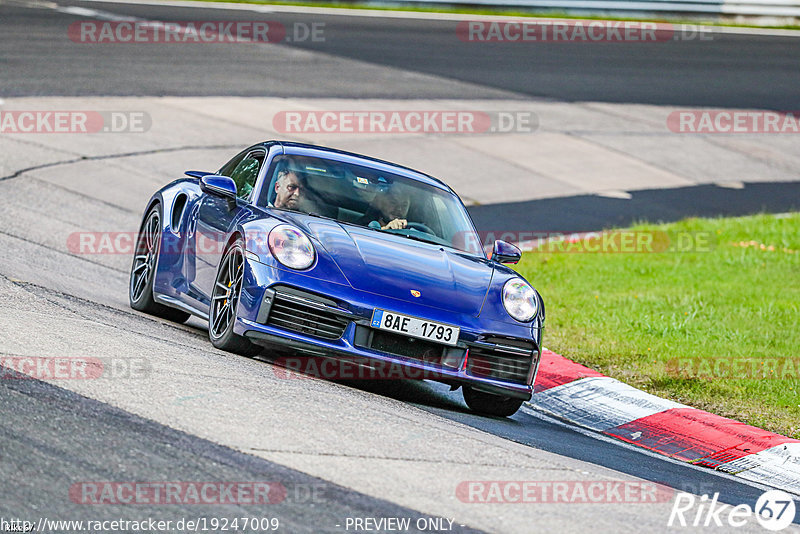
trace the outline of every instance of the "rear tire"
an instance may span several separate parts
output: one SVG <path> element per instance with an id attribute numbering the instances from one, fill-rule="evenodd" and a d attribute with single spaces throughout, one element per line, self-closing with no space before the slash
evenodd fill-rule
<path id="1" fill-rule="evenodd" d="M 497 395 L 476 390 L 469 386 L 463 386 L 462 391 L 464 399 L 469 408 L 480 414 L 501 417 L 507 417 L 516 413 L 523 403 L 522 399 L 513 398 Z"/>
<path id="2" fill-rule="evenodd" d="M 139 231 L 130 275 L 129 290 L 129 301 L 131 308 L 175 322 L 182 323 L 188 320 L 191 315 L 183 311 L 163 305 L 155 301 L 153 294 L 153 288 L 155 273 L 160 251 L 161 235 L 162 230 L 160 205 L 155 205 L 146 215 Z"/>
<path id="3" fill-rule="evenodd" d="M 261 348 L 244 337 L 234 333 L 237 309 L 243 281 L 245 265 L 244 254 L 244 244 L 241 238 L 237 238 L 226 251 L 219 265 L 215 281 L 209 313 L 209 337 L 212 343 L 216 348 L 250 357 L 254 356 L 260 352 Z"/>

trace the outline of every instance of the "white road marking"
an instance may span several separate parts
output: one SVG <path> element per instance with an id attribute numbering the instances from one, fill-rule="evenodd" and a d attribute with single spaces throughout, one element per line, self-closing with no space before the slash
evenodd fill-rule
<path id="1" fill-rule="evenodd" d="M 145 19 L 129 16 L 119 15 L 104 11 L 91 9 L 75 6 L 60 6 L 56 4 L 52 4 L 56 7 L 51 8 L 62 13 L 90 18 L 118 22 L 123 22 L 144 21 Z"/>
<path id="2" fill-rule="evenodd" d="M 595 194 L 598 196 L 607 198 L 618 199 L 623 199 L 627 200 L 633 198 L 630 192 L 619 190 L 608 190 L 606 191 L 602 191 Z"/>
<path id="3" fill-rule="evenodd" d="M 744 189 L 745 185 L 742 181 L 727 181 L 725 182 L 717 182 L 713 183 L 718 187 L 732 189 Z"/>

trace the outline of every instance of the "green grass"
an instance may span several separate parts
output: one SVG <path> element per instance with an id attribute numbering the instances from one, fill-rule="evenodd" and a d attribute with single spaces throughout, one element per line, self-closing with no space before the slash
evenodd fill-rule
<path id="1" fill-rule="evenodd" d="M 542 294 L 548 308 L 544 346 L 564 356 L 654 394 L 796 438 L 800 438 L 800 368 L 796 367 L 790 378 L 717 378 L 706 375 L 695 376 L 669 371 L 669 360 L 684 358 L 746 358 L 761 362 L 793 360 L 800 363 L 800 213 L 779 216 L 769 215 L 724 219 L 691 219 L 668 225 L 637 225 L 633 230 L 656 233 L 656 247 L 667 234 L 673 242 L 681 236 L 709 237 L 712 245 L 684 252 L 670 251 L 647 253 L 608 253 L 526 252 L 518 269 Z"/>
<path id="2" fill-rule="evenodd" d="M 626 21 L 657 22 L 700 26 L 742 27 L 784 29 L 796 30 L 800 29 L 800 25 L 764 25 L 740 23 L 697 18 L 691 19 L 676 17 L 625 17 L 610 15 L 575 15 L 555 10 L 544 12 L 538 11 L 522 11 L 518 9 L 486 8 L 475 6 L 452 6 L 379 5 L 373 4 L 368 1 L 362 3 L 346 1 L 340 2 L 335 1 L 321 2 L 294 0 L 200 0 L 211 2 L 234 3 L 287 6 L 388 11 L 398 11 L 428 13 L 440 13 L 474 15 L 490 15 L 512 17 L 522 17 L 556 19 L 603 20 Z"/>

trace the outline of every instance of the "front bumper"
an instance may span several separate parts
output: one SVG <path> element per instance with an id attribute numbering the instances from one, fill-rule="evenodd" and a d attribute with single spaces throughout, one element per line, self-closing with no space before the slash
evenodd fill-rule
<path id="1" fill-rule="evenodd" d="M 541 351 L 532 335 L 530 326 L 465 316 L 356 290 L 351 287 L 332 283 L 295 272 L 280 270 L 249 259 L 234 331 L 260 345 L 292 348 L 306 357 L 333 358 L 354 363 L 347 375 L 339 374 L 338 378 L 420 378 L 437 380 L 452 385 L 468 385 L 482 391 L 527 400 L 532 396 L 532 384 L 538 367 Z M 372 312 L 376 307 L 459 326 L 461 330 L 457 347 L 446 347 L 407 338 L 407 344 L 398 345 L 396 337 L 370 327 Z M 307 321 L 296 321 L 284 314 L 280 305 L 293 302 L 309 312 Z"/>

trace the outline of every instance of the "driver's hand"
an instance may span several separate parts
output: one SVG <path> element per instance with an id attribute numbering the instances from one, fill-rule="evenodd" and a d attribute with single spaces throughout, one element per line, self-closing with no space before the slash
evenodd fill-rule
<path id="1" fill-rule="evenodd" d="M 397 230 L 406 228 L 407 224 L 407 219 L 395 219 L 380 228 L 383 230 Z"/>

